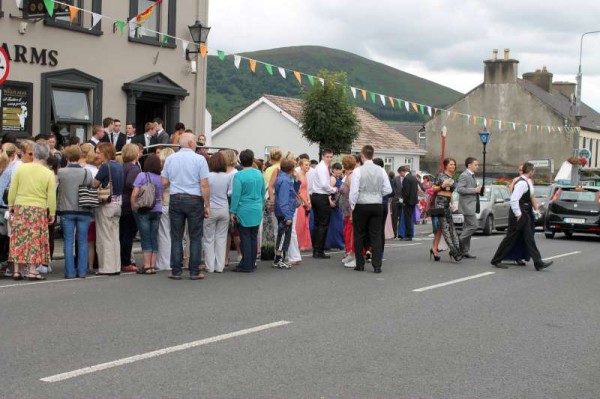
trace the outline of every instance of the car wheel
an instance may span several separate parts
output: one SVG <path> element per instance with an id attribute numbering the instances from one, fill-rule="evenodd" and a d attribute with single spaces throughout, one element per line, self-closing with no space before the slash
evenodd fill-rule
<path id="1" fill-rule="evenodd" d="M 544 233 L 546 238 L 549 239 L 553 239 L 555 236 L 555 232 L 553 231 L 545 231 Z"/>
<path id="2" fill-rule="evenodd" d="M 565 231 L 564 233 L 567 238 L 571 238 L 573 236 L 573 232 L 569 231 Z"/>
<path id="3" fill-rule="evenodd" d="M 496 227 L 496 230 L 502 232 L 503 232 L 507 229 L 506 225 L 505 227 Z"/>
<path id="4" fill-rule="evenodd" d="M 490 236 L 492 234 L 493 228 L 494 227 L 493 224 L 494 224 L 492 215 L 488 215 L 485 222 L 483 230 L 483 234 L 486 236 Z"/>

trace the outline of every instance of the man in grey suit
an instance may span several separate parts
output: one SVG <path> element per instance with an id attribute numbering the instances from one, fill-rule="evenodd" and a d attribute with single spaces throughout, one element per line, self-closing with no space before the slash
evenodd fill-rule
<path id="1" fill-rule="evenodd" d="M 466 170 L 460 176 L 456 190 L 459 195 L 458 211 L 463 214 L 464 220 L 462 232 L 459 238 L 460 242 L 460 246 L 463 253 L 463 257 L 469 259 L 474 259 L 477 257 L 470 254 L 470 247 L 471 237 L 477 229 L 478 223 L 476 214 L 480 212 L 480 205 L 479 198 L 482 188 L 476 181 L 475 174 L 478 171 L 479 163 L 477 159 L 469 156 L 465 161 Z"/>

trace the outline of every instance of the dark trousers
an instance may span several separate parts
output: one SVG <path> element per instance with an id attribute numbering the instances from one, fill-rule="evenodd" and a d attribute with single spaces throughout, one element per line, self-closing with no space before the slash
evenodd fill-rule
<path id="1" fill-rule="evenodd" d="M 388 202 L 386 201 L 382 206 L 382 213 L 381 232 L 382 254 L 383 254 L 385 243 L 385 225 L 389 210 L 388 209 Z"/>
<path id="2" fill-rule="evenodd" d="M 518 222 L 511 209 L 509 217 L 509 226 L 506 235 L 500 244 L 492 260 L 492 263 L 499 263 L 505 258 L 519 239 L 522 239 L 535 265 L 542 262 L 541 256 L 535 242 L 534 234 L 531 227 L 532 220 L 531 219 L 528 212 L 523 212 L 521 217 Z"/>
<path id="3" fill-rule="evenodd" d="M 183 239 L 186 222 L 187 221 L 189 237 L 189 270 L 190 276 L 197 276 L 200 272 L 199 268 L 201 259 L 203 229 L 204 213 L 204 201 L 202 197 L 186 195 L 171 195 L 169 207 L 171 250 L 170 262 L 173 275 L 181 275 L 183 263 Z"/>
<path id="4" fill-rule="evenodd" d="M 414 236 L 414 219 L 413 221 L 414 211 L 415 205 L 404 204 L 403 208 L 404 220 L 405 230 L 405 238 L 413 238 Z"/>
<path id="5" fill-rule="evenodd" d="M 392 221 L 396 229 L 396 237 L 400 238 L 404 238 L 405 237 L 401 235 L 402 228 L 401 230 L 400 222 L 402 221 L 402 216 L 404 212 L 404 206 L 402 203 L 394 202 L 393 207 L 396 210 L 394 219 Z"/>
<path id="6" fill-rule="evenodd" d="M 132 213 L 127 214 L 122 214 L 119 221 L 119 235 L 120 245 L 121 263 L 121 267 L 131 265 L 131 258 L 133 243 L 135 236 L 137 232 L 137 226 L 136 222 Z"/>
<path id="7" fill-rule="evenodd" d="M 312 193 L 311 198 L 312 207 L 314 214 L 314 224 L 312 234 L 312 239 L 313 253 L 320 254 L 324 254 L 324 248 L 330 221 L 330 218 L 332 210 L 329 203 L 329 195 L 325 194 L 318 194 Z"/>
<path id="8" fill-rule="evenodd" d="M 287 225 L 285 218 L 281 217 L 277 217 L 278 225 L 278 230 L 275 248 L 276 252 L 280 254 L 282 259 L 284 259 L 289 247 L 291 239 L 292 229 L 292 225 Z"/>
<path id="9" fill-rule="evenodd" d="M 257 238 L 259 226 L 245 227 L 238 224 L 238 228 L 240 239 L 240 248 L 242 255 L 242 259 L 237 267 L 246 271 L 252 271 L 255 267 L 257 256 Z"/>
<path id="10" fill-rule="evenodd" d="M 398 211 L 398 206 L 394 199 L 392 199 L 390 209 L 391 207 L 391 216 L 392 226 L 394 237 L 398 237 L 398 221 L 399 215 Z"/>
<path id="11" fill-rule="evenodd" d="M 382 259 L 382 249 L 383 245 L 381 232 L 382 220 L 382 204 L 357 204 L 352 213 L 354 232 L 355 258 L 357 267 L 364 267 L 363 245 L 367 236 L 372 249 L 372 263 L 375 270 L 381 269 Z"/>

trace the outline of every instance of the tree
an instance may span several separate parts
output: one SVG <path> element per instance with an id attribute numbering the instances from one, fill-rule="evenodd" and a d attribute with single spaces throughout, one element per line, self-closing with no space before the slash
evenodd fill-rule
<path id="1" fill-rule="evenodd" d="M 320 149 L 329 148 L 335 153 L 350 152 L 352 143 L 358 135 L 360 127 L 354 104 L 345 91 L 347 77 L 344 72 L 330 72 L 322 69 L 316 77 L 324 79 L 324 85 L 321 84 L 319 79 L 314 79 L 314 83 L 303 95 L 304 100 L 302 117 L 300 121 L 303 136 L 311 143 L 319 143 Z"/>

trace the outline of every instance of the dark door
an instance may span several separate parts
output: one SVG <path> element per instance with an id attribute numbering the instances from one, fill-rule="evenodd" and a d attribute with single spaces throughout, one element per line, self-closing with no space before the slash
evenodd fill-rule
<path id="1" fill-rule="evenodd" d="M 165 127 L 166 125 L 166 113 L 167 105 L 166 101 L 162 101 L 158 100 L 157 101 L 141 99 L 138 99 L 136 106 L 136 133 L 141 134 L 145 132 L 144 126 L 146 122 L 151 122 L 154 118 L 159 117 L 165 121 Z"/>

